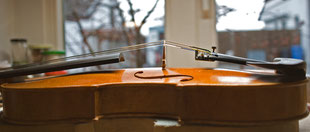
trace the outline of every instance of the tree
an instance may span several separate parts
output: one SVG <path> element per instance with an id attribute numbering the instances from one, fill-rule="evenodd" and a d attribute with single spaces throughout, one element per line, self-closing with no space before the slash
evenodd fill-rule
<path id="1" fill-rule="evenodd" d="M 141 33 L 141 29 L 147 21 L 156 8 L 159 0 L 157 0 L 152 7 L 143 18 L 139 26 L 135 18 L 140 9 L 133 9 L 134 5 L 131 0 L 127 0 L 126 2 L 129 6 L 129 10 L 125 10 L 120 7 L 121 2 L 117 0 L 65 0 L 65 19 L 68 21 L 74 21 L 77 25 L 77 29 L 82 39 L 82 43 L 89 53 L 93 53 L 97 50 L 105 50 L 99 48 L 103 41 L 107 41 L 111 43 L 126 43 L 129 45 L 137 44 L 145 42 L 145 38 Z M 145 62 L 144 53 L 140 51 L 136 51 L 136 67 L 142 67 Z M 85 26 L 86 21 L 95 21 L 98 23 L 95 27 L 90 29 Z M 94 45 L 90 41 L 90 37 L 96 37 L 98 41 L 97 44 L 97 48 L 94 49 Z M 126 24 L 131 21 L 134 25 L 134 27 L 128 27 Z M 96 17 L 96 14 L 105 14 L 100 18 Z M 130 20 L 126 20 L 127 12 L 131 18 Z M 71 37 L 75 37 L 72 34 Z"/>

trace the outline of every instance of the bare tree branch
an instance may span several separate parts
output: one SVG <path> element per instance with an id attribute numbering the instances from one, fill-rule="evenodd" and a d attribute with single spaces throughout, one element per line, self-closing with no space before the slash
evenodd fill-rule
<path id="1" fill-rule="evenodd" d="M 145 16 L 141 22 L 141 23 L 138 27 L 135 17 L 135 15 L 137 11 L 136 12 L 133 8 L 133 5 L 131 1 L 132 0 L 127 0 L 128 4 L 130 8 L 129 13 L 132 19 L 130 20 L 134 23 L 135 37 L 136 43 L 142 43 L 143 40 L 142 39 L 143 37 L 141 33 L 141 29 L 142 27 L 146 22 L 149 17 L 154 11 L 157 5 L 159 0 L 156 0 L 156 2 L 150 11 L 149 10 L 146 16 Z M 142 51 L 138 50 L 136 52 L 136 66 L 138 67 L 142 67 L 145 60 L 145 58 L 142 58 L 146 56 L 141 54 L 143 54 Z M 131 31 L 129 28 L 129 32 Z"/>
<path id="2" fill-rule="evenodd" d="M 111 0 L 107 3 L 101 1 L 103 0 L 92 0 L 93 3 L 86 6 L 92 9 L 87 9 L 87 12 L 80 11 L 80 7 L 85 5 L 82 3 L 76 3 L 81 5 L 76 6 L 76 8 L 71 11 L 71 20 L 76 22 L 78 26 L 78 29 L 82 37 L 83 50 L 88 50 L 84 47 L 88 48 L 89 52 L 93 53 L 94 51 L 90 42 L 89 37 L 95 35 L 98 40 L 98 49 L 101 45 L 103 40 L 107 40 L 111 42 L 116 41 L 123 40 L 127 41 L 127 45 L 131 45 L 135 43 L 141 43 L 145 40 L 141 33 L 141 29 L 150 17 L 154 11 L 158 4 L 159 0 L 157 0 L 152 7 L 142 19 L 141 24 L 136 21 L 135 17 L 140 9 L 133 9 L 134 4 L 131 0 L 127 0 L 129 7 L 129 12 L 123 10 L 120 6 L 120 2 L 117 0 Z M 98 12 L 102 13 L 106 12 L 105 14 L 101 14 L 110 21 L 104 21 L 104 19 L 100 19 L 98 26 L 94 27 L 96 29 L 89 30 L 85 30 L 82 24 L 85 24 L 80 20 L 85 19 L 89 19 L 93 17 L 92 15 Z M 136 51 L 136 66 L 140 67 L 144 65 L 145 60 L 143 51 Z M 126 27 L 126 13 L 128 13 L 131 18 L 130 20 L 134 25 L 134 27 Z M 95 19 L 94 17 L 94 21 L 98 21 Z M 123 35 L 119 35 L 120 32 Z M 119 16 L 117 17 L 114 16 Z"/>
<path id="3" fill-rule="evenodd" d="M 147 15 L 144 17 L 139 27 L 140 28 L 144 25 L 149 17 L 154 11 L 159 1 L 159 0 L 156 1 L 156 2 L 150 11 L 148 11 Z"/>
<path id="4" fill-rule="evenodd" d="M 87 39 L 87 36 L 84 31 L 82 25 L 80 21 L 80 18 L 76 12 L 77 11 L 73 11 L 73 16 L 75 17 L 77 24 L 79 28 L 79 30 L 83 38 L 83 41 L 84 43 L 88 48 L 91 53 L 94 53 L 94 51 L 90 45 Z"/>
<path id="5" fill-rule="evenodd" d="M 90 45 L 87 39 L 88 38 L 83 29 L 82 25 L 80 21 L 80 19 L 77 13 L 76 12 L 75 10 L 73 13 L 73 15 L 75 18 L 79 28 L 81 35 L 82 35 L 84 44 L 87 46 L 90 52 L 90 53 L 94 55 L 94 51 Z M 99 69 L 101 69 L 101 67 L 99 65 L 95 66 Z M 84 48 L 81 49 L 84 50 Z M 85 67 L 84 70 L 86 70 Z"/>
<path id="6" fill-rule="evenodd" d="M 120 17 L 121 21 L 121 25 L 122 31 L 129 46 L 130 45 L 132 44 L 132 42 L 126 29 L 126 20 L 124 15 L 124 11 L 120 8 L 120 4 L 119 1 L 116 5 L 116 7 L 115 7 L 118 11 L 118 13 Z"/>
<path id="7" fill-rule="evenodd" d="M 75 38 L 74 34 L 73 36 L 71 32 L 66 32 L 66 36 L 70 37 L 72 39 L 72 43 L 65 47 L 69 47 L 68 48 L 74 55 L 78 55 L 78 54 L 72 47 L 72 45 L 75 45 L 79 43 L 80 45 L 81 43 L 76 39 L 78 38 Z"/>
<path id="8" fill-rule="evenodd" d="M 98 0 L 93 1 L 95 2 L 94 6 L 93 4 L 92 7 L 89 8 L 92 9 L 85 17 L 89 17 L 93 15 L 97 10 L 100 5 L 102 5 L 102 3 Z"/>
<path id="9" fill-rule="evenodd" d="M 131 0 L 127 0 L 128 3 L 130 8 L 129 13 L 131 16 L 131 21 L 135 23 L 136 21 L 135 22 L 135 17 L 134 17 L 136 12 L 135 11 L 133 8 L 133 4 L 132 4 Z"/>

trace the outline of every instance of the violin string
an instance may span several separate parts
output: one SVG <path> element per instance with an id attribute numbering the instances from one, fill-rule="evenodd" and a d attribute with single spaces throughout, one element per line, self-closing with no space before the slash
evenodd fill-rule
<path id="1" fill-rule="evenodd" d="M 55 63 L 62 61 L 67 61 L 71 59 L 77 59 L 83 57 L 95 57 L 100 55 L 104 55 L 111 54 L 119 53 L 143 49 L 156 46 L 165 46 L 183 49 L 185 50 L 196 51 L 204 52 L 208 54 L 212 54 L 210 50 L 197 47 L 188 45 L 186 44 L 170 41 L 164 40 L 161 41 L 145 43 L 129 46 L 112 49 L 101 51 L 90 53 L 72 56 L 55 59 L 43 61 L 44 62 L 38 62 L 22 65 L 12 67 L 4 69 L 0 69 L 2 70 L 15 69 L 33 66 L 36 65 L 48 64 Z"/>
<path id="2" fill-rule="evenodd" d="M 41 62 L 37 62 L 28 64 L 20 65 L 8 68 L 2 69 L 0 70 L 8 70 L 22 68 L 38 65 L 48 64 L 55 63 L 63 61 L 67 61 L 71 59 L 77 59 L 83 57 L 91 57 L 91 56 L 95 57 L 99 55 L 109 54 L 118 53 L 129 51 L 131 51 L 146 48 L 144 47 L 148 47 L 162 45 L 160 40 L 157 42 L 153 42 L 140 44 L 124 47 L 123 47 L 112 49 L 101 51 L 90 53 L 85 54 L 77 55 L 66 57 L 56 59 L 48 60 Z"/>
<path id="3" fill-rule="evenodd" d="M 194 51 L 204 52 L 208 54 L 211 54 L 212 52 L 210 50 L 198 47 L 187 45 L 189 44 L 185 44 L 177 42 L 176 42 L 165 40 L 165 43 L 167 46 L 176 47 L 187 50 Z"/>

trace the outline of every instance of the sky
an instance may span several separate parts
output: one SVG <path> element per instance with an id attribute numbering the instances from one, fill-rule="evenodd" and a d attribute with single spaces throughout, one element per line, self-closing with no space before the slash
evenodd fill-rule
<path id="1" fill-rule="evenodd" d="M 218 31 L 233 30 L 258 30 L 263 28 L 264 26 L 264 22 L 260 21 L 258 21 L 259 14 L 263 7 L 264 1 L 265 0 L 216 0 L 217 5 L 225 5 L 231 8 L 233 8 L 237 10 L 229 13 L 225 16 L 220 17 L 216 26 Z M 141 30 L 142 34 L 147 35 L 149 32 L 149 28 L 155 26 L 163 25 L 165 21 L 157 19 L 160 18 L 164 17 L 165 13 L 165 0 L 159 0 L 157 7 L 146 23 Z M 157 0 L 132 0 L 133 6 L 136 9 L 141 9 L 141 10 L 136 16 L 135 18 L 139 23 L 147 13 L 153 6 L 156 1 Z M 121 2 L 121 6 L 124 10 L 128 10 L 129 8 L 127 1 L 128 0 L 120 0 Z M 127 14 L 125 17 L 126 17 L 128 21 L 131 17 Z M 127 23 L 128 26 L 132 23 Z"/>
<path id="2" fill-rule="evenodd" d="M 147 35 L 149 32 L 149 28 L 155 26 L 163 25 L 165 21 L 157 19 L 165 16 L 165 0 L 159 0 L 157 7 L 148 19 L 148 20 L 142 28 L 141 31 L 143 35 Z M 151 10 L 156 1 L 157 0 L 131 0 L 133 4 L 133 8 L 136 9 L 140 9 L 141 11 L 137 13 L 135 18 L 139 23 L 137 24 L 141 24 L 140 23 L 149 10 Z M 119 0 L 121 1 L 121 5 L 120 5 L 122 9 L 127 10 L 129 9 L 129 4 L 128 6 L 127 0 Z M 124 17 L 129 20 L 131 18 L 128 14 Z M 130 25 L 130 23 L 126 24 L 129 25 Z"/>
<path id="3" fill-rule="evenodd" d="M 228 13 L 227 16 L 220 17 L 217 24 L 217 30 L 223 31 L 224 30 L 258 30 L 263 28 L 265 24 L 261 21 L 258 21 L 259 14 L 262 9 L 264 4 L 264 0 L 216 0 L 217 4 L 220 5 L 225 5 L 231 8 L 237 9 L 236 10 L 236 11 Z"/>

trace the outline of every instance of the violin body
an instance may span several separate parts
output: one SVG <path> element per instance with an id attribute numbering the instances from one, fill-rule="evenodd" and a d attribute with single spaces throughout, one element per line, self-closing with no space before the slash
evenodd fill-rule
<path id="1" fill-rule="evenodd" d="M 164 118 L 180 120 L 184 123 L 193 123 L 233 125 L 235 124 L 250 125 L 260 123 L 271 123 L 277 121 L 298 120 L 308 115 L 306 104 L 306 86 L 307 80 L 289 81 L 283 82 L 277 74 L 263 71 L 260 72 L 238 71 L 219 69 L 187 68 L 168 68 L 164 70 L 160 68 L 138 68 L 134 69 L 126 69 L 83 74 L 70 75 L 40 80 L 21 83 L 9 83 L 1 85 L 1 90 L 3 97 L 3 119 L 9 122 L 21 124 L 36 124 L 52 122 L 75 122 L 86 121 L 103 118 L 128 117 L 143 117 Z"/>

